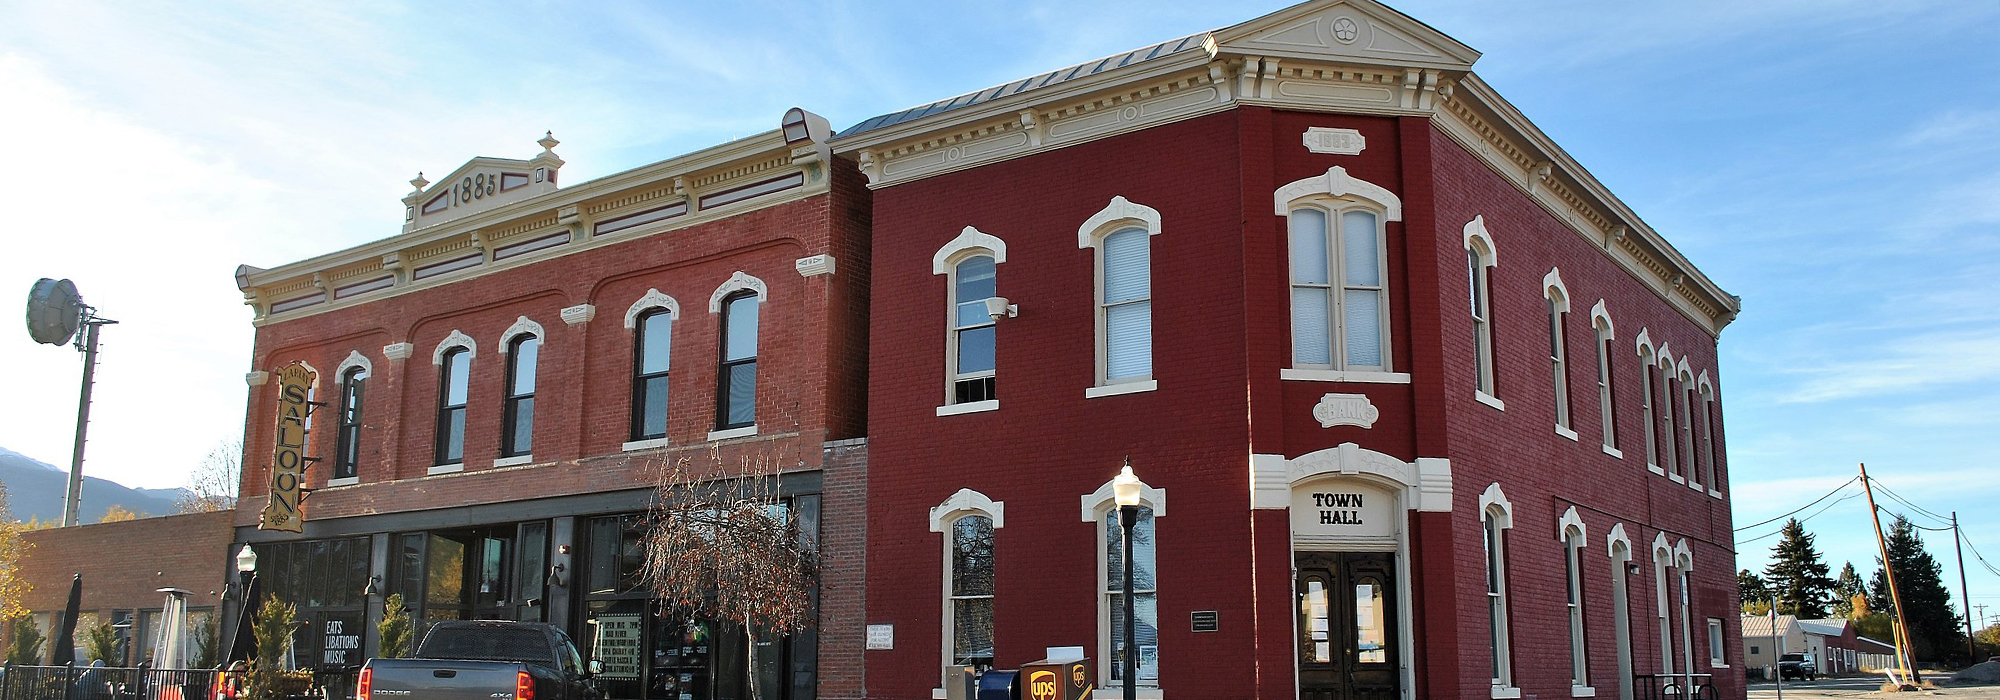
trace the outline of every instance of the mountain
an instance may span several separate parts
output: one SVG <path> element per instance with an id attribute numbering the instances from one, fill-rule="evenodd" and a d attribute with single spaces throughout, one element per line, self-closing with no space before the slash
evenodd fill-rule
<path id="1" fill-rule="evenodd" d="M 22 522 L 36 517 L 45 522 L 61 520 L 67 484 L 68 471 L 0 447 L 0 484 L 5 484 L 12 515 Z M 155 516 L 172 514 L 175 503 L 184 491 L 180 489 L 133 489 L 109 480 L 93 477 L 85 474 L 79 517 L 85 523 L 98 522 L 113 504 L 144 515 Z"/>

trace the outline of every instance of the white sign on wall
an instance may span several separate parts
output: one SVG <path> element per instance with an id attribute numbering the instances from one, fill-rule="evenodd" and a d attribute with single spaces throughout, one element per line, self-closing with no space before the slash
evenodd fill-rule
<path id="1" fill-rule="evenodd" d="M 1293 487 L 1291 508 L 1292 530 L 1295 537 L 1308 540 L 1389 539 L 1395 537 L 1399 515 L 1395 497 L 1391 492 L 1367 483 L 1351 480 L 1322 480 Z"/>
<path id="2" fill-rule="evenodd" d="M 599 677 L 609 679 L 635 679 L 639 677 L 641 654 L 641 616 L 636 614 L 604 614 L 597 617 L 596 633 L 592 651 L 593 658 L 601 662 L 603 667 Z"/>

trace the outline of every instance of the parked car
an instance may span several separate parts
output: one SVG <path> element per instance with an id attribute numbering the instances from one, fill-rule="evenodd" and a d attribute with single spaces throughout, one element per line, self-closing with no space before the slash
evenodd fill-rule
<path id="1" fill-rule="evenodd" d="M 1808 681 L 1815 680 L 1817 673 L 1817 666 L 1810 654 L 1802 653 L 1788 653 L 1781 656 L 1778 666 L 1781 679 L 1796 679 Z"/>
<path id="2" fill-rule="evenodd" d="M 434 624 L 418 647 L 413 659 L 373 658 L 363 666 L 356 690 L 357 700 L 601 700 L 601 694 L 588 682 L 594 669 L 584 665 L 573 641 L 561 629 L 542 623 L 503 621 L 445 621 Z"/>

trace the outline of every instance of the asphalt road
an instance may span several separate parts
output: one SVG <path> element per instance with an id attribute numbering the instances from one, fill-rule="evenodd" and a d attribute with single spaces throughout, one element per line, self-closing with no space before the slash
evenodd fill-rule
<path id="1" fill-rule="evenodd" d="M 2000 686 L 1943 686 L 1937 690 L 1898 694 L 1878 692 L 1883 680 L 1882 676 L 1861 676 L 1863 677 L 1825 678 L 1809 682 L 1787 681 L 1783 687 L 1783 697 L 1801 699 L 1875 697 L 1890 698 L 1897 697 L 1918 698 L 1934 696 L 1984 700 L 2000 700 Z M 1767 682 L 1757 682 L 1749 685 L 1747 697 L 1753 700 L 1774 700 L 1779 697 L 1777 685 Z"/>

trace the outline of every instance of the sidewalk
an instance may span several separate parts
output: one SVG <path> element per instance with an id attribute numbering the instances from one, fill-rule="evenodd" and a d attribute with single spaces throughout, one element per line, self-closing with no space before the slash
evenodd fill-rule
<path id="1" fill-rule="evenodd" d="M 1809 682 L 1787 681 L 1783 687 L 1783 697 L 1787 699 L 1812 700 L 1831 698 L 1912 698 L 1946 697 L 1969 700 L 2000 700 L 2000 685 L 1962 686 L 1940 685 L 1937 690 L 1899 693 L 1878 693 L 1883 680 L 1880 675 L 1836 678 L 1825 678 Z M 1779 697 L 1776 684 L 1768 682 L 1754 682 L 1748 686 L 1748 698 L 1755 700 L 1774 700 Z"/>

